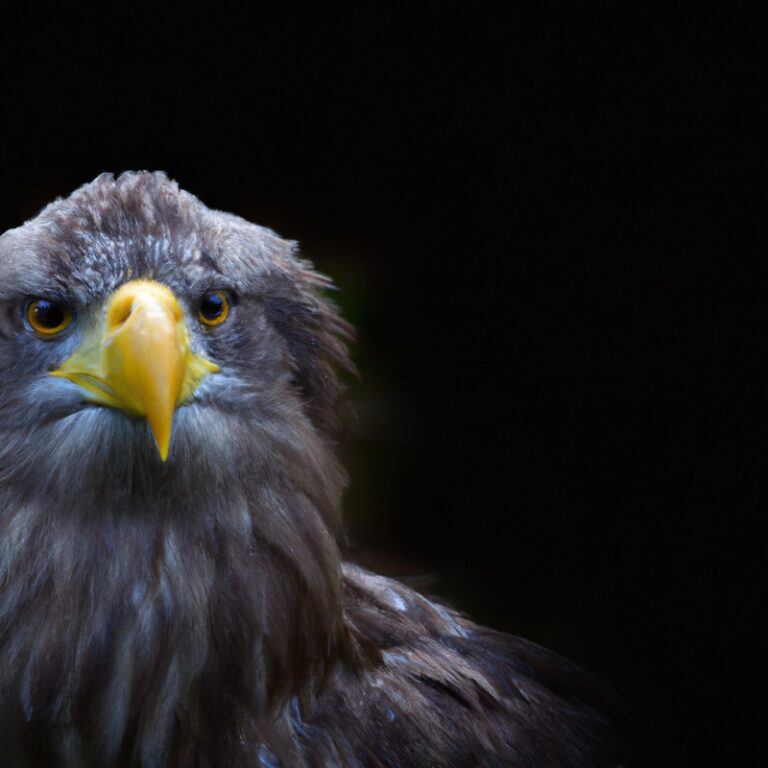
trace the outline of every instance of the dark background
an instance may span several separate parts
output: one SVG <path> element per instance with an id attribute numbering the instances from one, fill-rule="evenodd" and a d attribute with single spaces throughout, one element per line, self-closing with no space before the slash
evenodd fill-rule
<path id="1" fill-rule="evenodd" d="M 359 561 L 440 594 L 481 622 L 531 638 L 581 663 L 612 685 L 634 713 L 655 765 L 754 764 L 759 732 L 759 626 L 765 577 L 758 525 L 765 513 L 766 456 L 765 139 L 755 126 L 766 104 L 755 71 L 762 45 L 755 21 L 732 16 L 577 7 L 565 2 L 539 4 L 535 14 L 428 4 L 405 10 L 372 1 L 306 12 L 202 10 L 140 18 L 127 6 L 106 19 L 70 8 L 60 18 L 40 17 L 6 25 L 1 97 L 0 223 L 5 230 L 104 170 L 163 169 L 209 205 L 238 213 L 301 242 L 304 253 L 339 284 L 338 303 L 361 331 L 354 352 L 363 380 L 349 383 L 359 417 L 343 447 L 352 476 L 347 502 L 350 553 Z"/>

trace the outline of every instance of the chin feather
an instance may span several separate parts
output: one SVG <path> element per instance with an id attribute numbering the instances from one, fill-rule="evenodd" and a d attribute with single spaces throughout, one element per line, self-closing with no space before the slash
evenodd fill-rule
<path id="1" fill-rule="evenodd" d="M 0 503 L 8 511 L 0 519 L 0 670 L 5 722 L 17 722 L 21 734 L 61 734 L 50 749 L 75 755 L 73 766 L 92 757 L 111 765 L 129 744 L 140 753 L 142 764 L 157 765 L 188 750 L 201 722 L 219 723 L 221 741 L 216 748 L 239 749 L 259 741 L 259 730 L 295 693 L 310 702 L 337 659 L 347 655 L 351 646 L 342 621 L 339 553 L 335 541 L 343 475 L 320 435 L 306 422 L 266 417 L 243 419 L 202 404 L 179 409 L 172 453 L 166 465 L 159 461 L 145 425 L 103 408 L 86 408 L 37 428 L 39 433 L 0 452 L 0 465 L 6 467 Z"/>

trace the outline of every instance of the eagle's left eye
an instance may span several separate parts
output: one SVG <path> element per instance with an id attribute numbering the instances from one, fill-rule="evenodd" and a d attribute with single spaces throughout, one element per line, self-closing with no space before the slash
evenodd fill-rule
<path id="1" fill-rule="evenodd" d="M 201 299 L 198 311 L 198 316 L 201 322 L 207 326 L 215 326 L 221 324 L 227 319 L 230 309 L 230 302 L 226 292 L 219 290 L 206 292 Z"/>
<path id="2" fill-rule="evenodd" d="M 44 298 L 32 298 L 25 304 L 25 318 L 30 328 L 42 336 L 51 337 L 57 335 L 70 325 L 73 315 L 72 310 L 62 304 Z"/>

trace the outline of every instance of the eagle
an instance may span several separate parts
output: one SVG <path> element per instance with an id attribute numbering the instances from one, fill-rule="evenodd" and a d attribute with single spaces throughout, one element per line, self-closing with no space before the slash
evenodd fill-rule
<path id="1" fill-rule="evenodd" d="M 326 295 L 332 283 L 298 255 L 296 244 L 234 215 L 210 209 L 162 173 L 103 174 L 0 238 L 0 767 L 187 768 L 382 768 L 490 766 L 603 767 L 624 765 L 626 748 L 605 696 L 579 668 L 533 643 L 479 626 L 448 606 L 400 583 L 342 561 L 341 500 L 346 478 L 336 453 L 352 330 Z"/>

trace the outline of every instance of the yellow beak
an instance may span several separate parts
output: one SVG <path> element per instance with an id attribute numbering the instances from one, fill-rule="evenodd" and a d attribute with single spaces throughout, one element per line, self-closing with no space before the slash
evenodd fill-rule
<path id="1" fill-rule="evenodd" d="M 131 416 L 146 417 L 163 461 L 167 460 L 171 439 L 173 415 L 177 406 L 188 399 L 208 374 L 219 370 L 219 366 L 192 352 L 189 345 L 189 336 L 183 312 L 171 290 L 158 282 L 147 280 L 135 280 L 121 286 L 107 302 L 105 312 L 97 323 L 87 331 L 84 339 L 77 351 L 50 375 L 68 379 L 80 387 L 87 401 L 123 410 Z"/>

